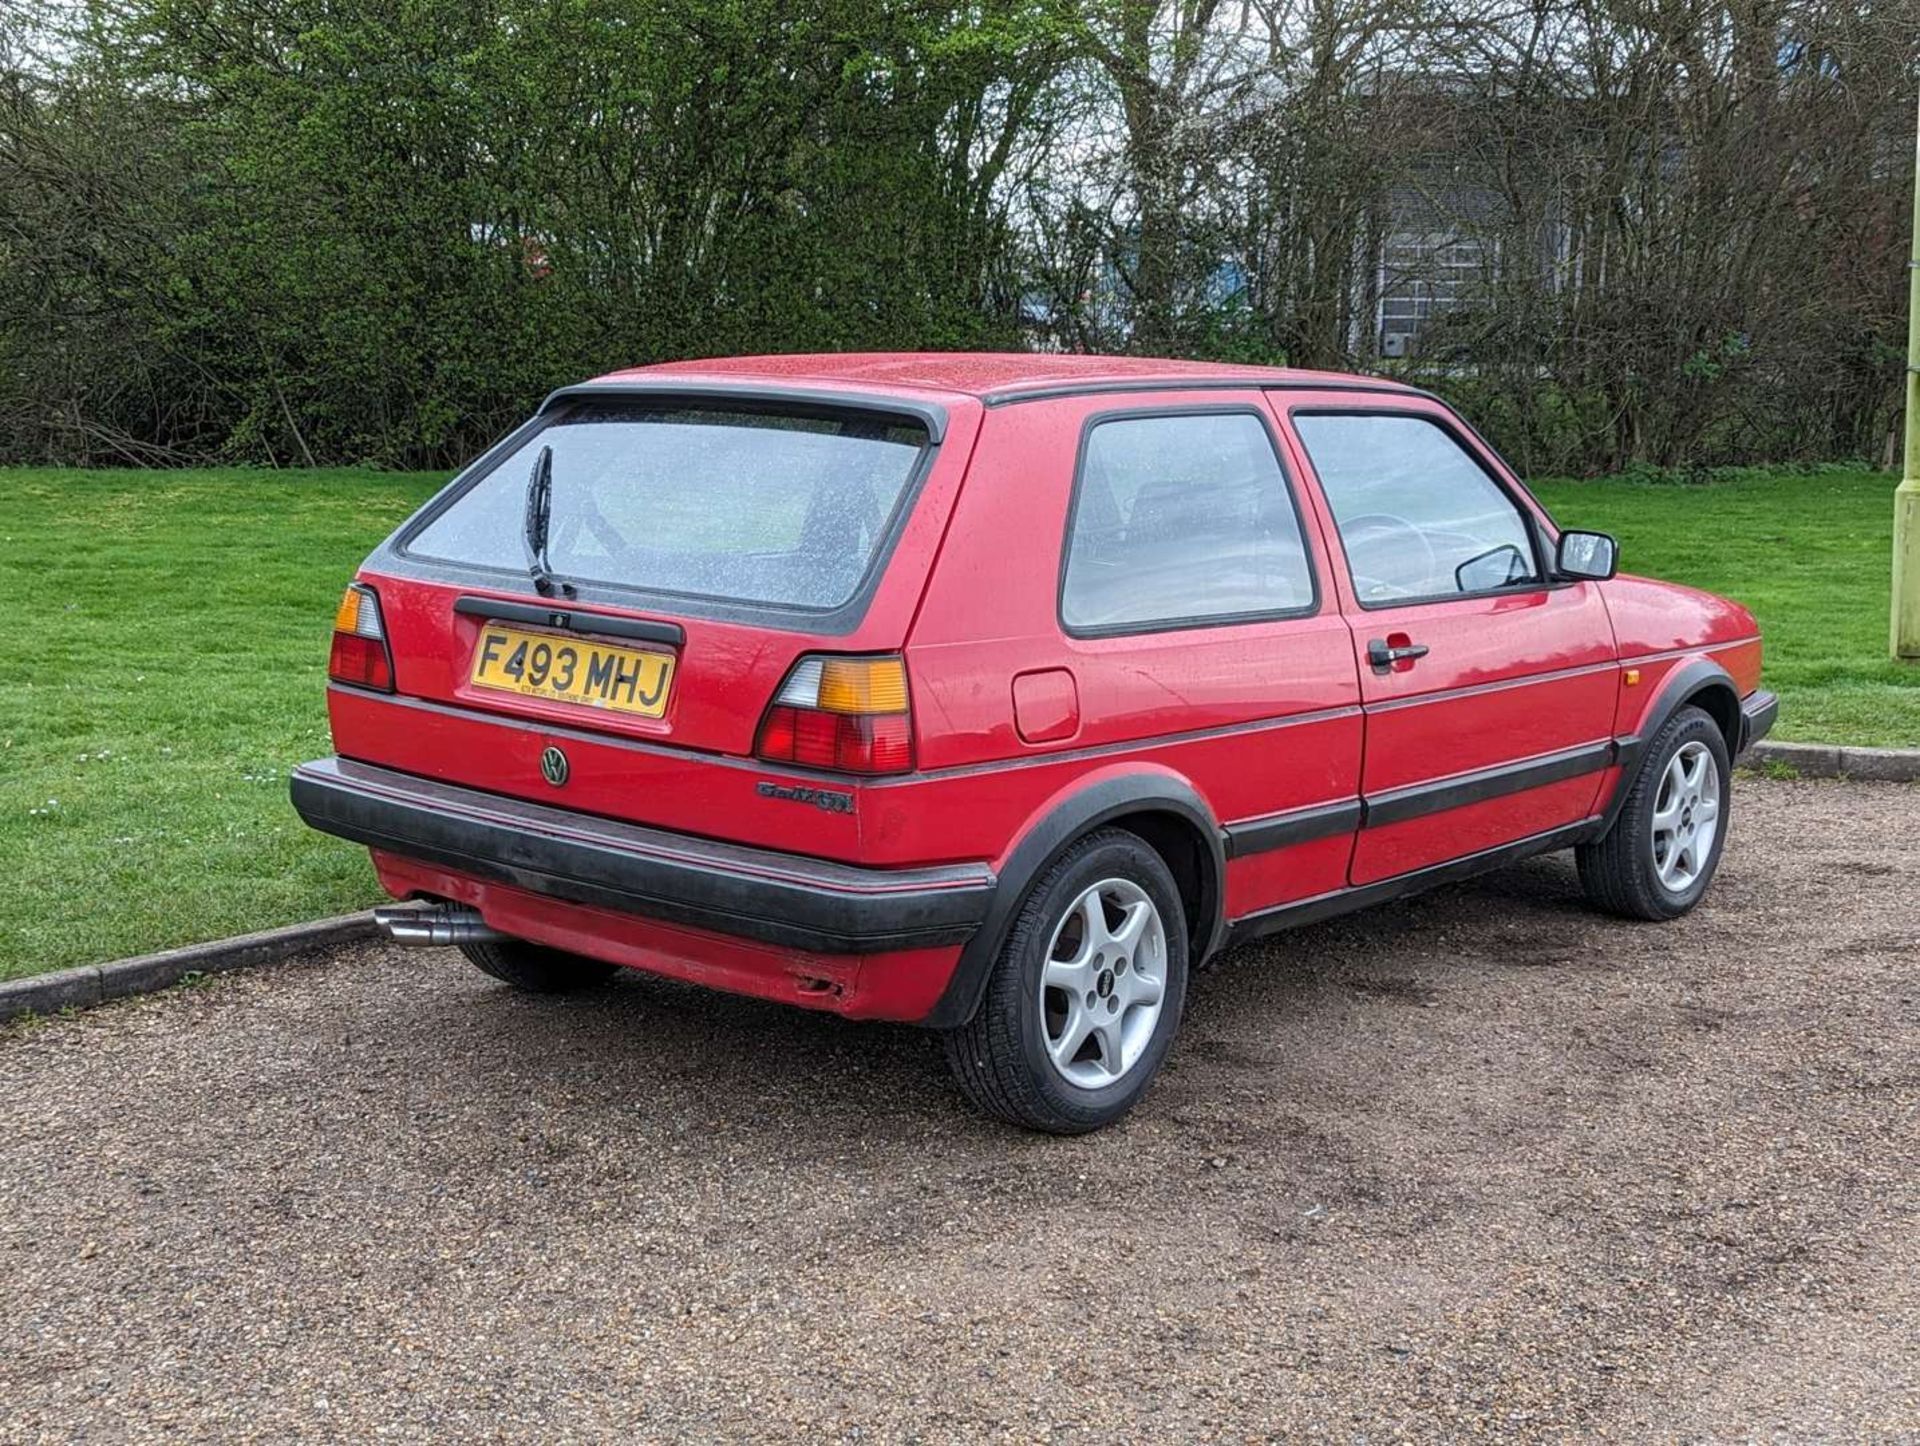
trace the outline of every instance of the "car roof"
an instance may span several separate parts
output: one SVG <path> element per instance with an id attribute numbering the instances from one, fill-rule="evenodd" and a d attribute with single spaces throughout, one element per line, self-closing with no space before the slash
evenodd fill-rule
<path id="1" fill-rule="evenodd" d="M 879 392 L 940 392 L 970 395 L 989 403 L 1068 392 L 1149 389 L 1164 387 L 1276 387 L 1380 390 L 1419 396 L 1417 389 L 1387 379 L 1334 372 L 1141 357 L 1045 353 L 920 352 L 767 355 L 680 361 L 620 370 L 595 379 L 602 383 L 676 379 L 729 383 L 837 387 Z"/>

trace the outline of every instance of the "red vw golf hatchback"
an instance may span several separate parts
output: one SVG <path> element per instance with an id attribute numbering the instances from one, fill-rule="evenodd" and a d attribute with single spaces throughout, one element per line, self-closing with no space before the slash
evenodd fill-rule
<path id="1" fill-rule="evenodd" d="M 1561 530 L 1468 424 L 1430 395 L 1382 379 L 1146 360 L 1024 355 L 840 355 L 686 363 L 624 372 L 563 390 L 450 484 L 367 560 L 335 619 L 329 702 L 336 756 L 297 769 L 292 798 L 309 825 L 369 845 L 384 888 L 414 905 L 380 913 L 394 939 L 459 946 L 480 969 L 527 990 L 581 987 L 625 966 L 853 1017 L 916 1021 L 943 1032 L 959 1085 L 983 1109 L 1037 1129 L 1072 1133 L 1110 1122 L 1142 1095 L 1172 1044 L 1191 970 L 1231 944 L 1553 850 L 1572 848 L 1593 902 L 1636 919 L 1686 912 L 1708 889 L 1729 827 L 1729 761 L 1773 722 L 1754 619 L 1734 602 L 1616 573 L 1612 538 Z"/>

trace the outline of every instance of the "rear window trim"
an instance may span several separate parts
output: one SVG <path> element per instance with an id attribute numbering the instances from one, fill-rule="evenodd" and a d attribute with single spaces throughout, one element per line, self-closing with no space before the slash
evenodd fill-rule
<path id="1" fill-rule="evenodd" d="M 1092 411 L 1082 421 L 1076 451 L 1069 504 L 1060 545 L 1055 604 L 1056 622 L 1066 636 L 1079 641 L 1140 637 L 1210 628 L 1307 619 L 1322 614 L 1325 598 L 1298 484 L 1287 461 L 1272 414 L 1258 403 L 1246 401 L 1200 403 L 1171 401 Z M 1082 626 L 1068 622 L 1065 611 L 1066 591 L 1074 532 L 1083 491 L 1083 481 L 1092 434 L 1103 422 L 1231 415 L 1252 415 L 1264 431 L 1299 529 L 1311 591 L 1309 602 L 1291 608 L 1253 610 L 1227 614 L 1208 614 Z"/>
<path id="2" fill-rule="evenodd" d="M 922 426 L 927 435 L 858 585 L 846 601 L 826 609 L 641 587 L 566 575 L 576 592 L 571 602 L 638 609 L 715 621 L 765 626 L 817 636 L 843 636 L 859 628 L 883 579 L 937 457 L 946 431 L 946 410 L 931 403 L 873 395 L 803 389 L 645 383 L 588 383 L 551 392 L 537 412 L 477 458 L 398 528 L 368 562 L 380 571 L 417 580 L 474 586 L 482 583 L 521 593 L 546 606 L 527 571 L 438 558 L 410 551 L 413 539 L 530 440 L 565 416 L 571 404 L 627 400 L 664 406 L 683 403 L 716 409 L 832 419 L 864 416 L 896 425 L 905 420 Z"/>

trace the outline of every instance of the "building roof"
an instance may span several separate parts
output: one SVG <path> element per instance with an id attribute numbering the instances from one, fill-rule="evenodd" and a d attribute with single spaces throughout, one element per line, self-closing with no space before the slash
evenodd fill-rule
<path id="1" fill-rule="evenodd" d="M 681 361 L 621 370 L 597 379 L 604 382 L 669 378 L 848 387 L 856 389 L 959 393 L 989 401 L 1057 390 L 1143 388 L 1166 385 L 1328 386 L 1413 391 L 1387 379 L 1331 372 L 1138 357 L 1043 353 L 921 353 L 848 353 L 754 356 Z"/>

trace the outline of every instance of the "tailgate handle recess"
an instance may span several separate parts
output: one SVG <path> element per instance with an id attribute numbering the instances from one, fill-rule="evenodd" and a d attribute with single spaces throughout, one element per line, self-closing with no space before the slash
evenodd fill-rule
<path id="1" fill-rule="evenodd" d="M 569 608 L 560 608 L 463 595 L 454 604 L 455 613 L 495 620 L 521 623 L 578 633 L 646 641 L 681 647 L 685 641 L 685 630 L 677 623 L 615 616 Z"/>

